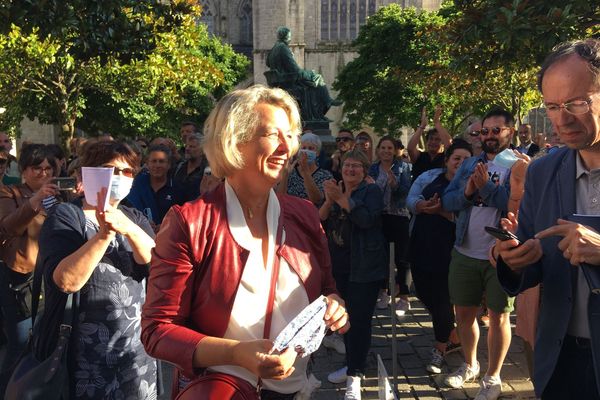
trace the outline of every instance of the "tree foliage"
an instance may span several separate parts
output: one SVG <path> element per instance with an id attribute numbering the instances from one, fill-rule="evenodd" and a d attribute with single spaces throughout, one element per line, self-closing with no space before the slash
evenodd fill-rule
<path id="1" fill-rule="evenodd" d="M 368 125 L 383 133 L 396 133 L 401 126 L 414 126 L 419 120 L 420 109 L 424 104 L 431 108 L 439 103 L 446 109 L 443 122 L 453 132 L 457 134 L 462 123 L 472 115 L 481 115 L 492 106 L 503 106 L 520 119 L 531 108 L 540 104 L 541 98 L 536 89 L 536 75 L 539 64 L 552 47 L 564 40 L 598 34 L 598 2 L 580 1 L 481 0 L 473 1 L 446 1 L 438 12 L 417 11 L 410 8 L 404 9 L 394 4 L 380 9 L 362 28 L 354 44 L 358 54 L 357 58 L 345 66 L 334 85 L 345 102 L 344 110 L 350 126 Z"/>
<path id="2" fill-rule="evenodd" d="M 204 26 L 195 24 L 201 10 L 194 2 L 187 0 L 163 1 L 159 0 L 49 1 L 11 1 L 0 4 L 0 102 L 7 110 L 1 121 L 3 126 L 16 126 L 23 116 L 38 117 L 41 122 L 61 124 L 64 141 L 71 137 L 77 125 L 89 131 L 102 130 L 120 134 L 134 135 L 172 132 L 179 120 L 186 118 L 202 118 L 212 106 L 212 102 L 244 77 L 248 61 L 215 38 L 210 37 Z"/>

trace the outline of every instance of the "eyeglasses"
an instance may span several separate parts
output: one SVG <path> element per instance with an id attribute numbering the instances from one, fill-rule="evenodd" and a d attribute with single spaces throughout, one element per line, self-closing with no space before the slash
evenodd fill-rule
<path id="1" fill-rule="evenodd" d="M 479 131 L 476 131 L 470 132 L 471 137 L 472 136 L 479 136 L 477 135 L 487 136 L 490 132 L 495 136 L 499 135 L 504 129 L 509 129 L 509 127 L 494 127 L 490 128 L 483 128 Z"/>
<path id="2" fill-rule="evenodd" d="M 47 175 L 52 175 L 54 171 L 54 168 L 52 167 L 43 167 L 39 165 L 37 166 L 32 166 L 31 169 L 36 175 L 46 174 Z"/>
<path id="3" fill-rule="evenodd" d="M 359 163 L 350 163 L 346 162 L 344 163 L 343 164 L 343 168 L 356 169 L 361 169 L 363 168 L 363 164 Z"/>
<path id="4" fill-rule="evenodd" d="M 353 139 L 349 137 L 336 137 L 335 139 L 336 143 L 342 142 L 353 141 Z"/>
<path id="5" fill-rule="evenodd" d="M 590 109 L 590 106 L 592 102 L 592 98 L 587 100 L 576 100 L 560 104 L 556 104 L 552 103 L 546 104 L 546 110 L 548 114 L 555 114 L 559 112 L 563 108 L 569 113 L 573 115 L 579 115 L 587 113 Z"/>
<path id="6" fill-rule="evenodd" d="M 102 167 L 110 168 L 114 168 L 113 175 L 119 175 L 121 174 L 127 177 L 132 178 L 133 178 L 135 174 L 135 170 L 132 168 L 120 168 L 110 165 L 105 165 Z"/>

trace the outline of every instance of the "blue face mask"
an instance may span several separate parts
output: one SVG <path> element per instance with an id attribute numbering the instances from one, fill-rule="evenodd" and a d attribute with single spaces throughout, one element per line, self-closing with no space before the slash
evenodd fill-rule
<path id="1" fill-rule="evenodd" d="M 314 164 L 316 161 L 317 153 L 314 151 L 313 150 L 301 149 L 300 152 L 306 154 L 307 158 L 307 162 L 310 164 Z"/>
<path id="2" fill-rule="evenodd" d="M 133 183 L 133 179 L 122 175 L 113 175 L 111 182 L 110 200 L 115 201 L 120 201 L 124 199 L 129 193 L 131 189 Z"/>
<path id="3" fill-rule="evenodd" d="M 510 169 L 515 162 L 519 159 L 511 149 L 507 148 L 495 156 L 493 163 L 501 167 L 505 168 Z"/>

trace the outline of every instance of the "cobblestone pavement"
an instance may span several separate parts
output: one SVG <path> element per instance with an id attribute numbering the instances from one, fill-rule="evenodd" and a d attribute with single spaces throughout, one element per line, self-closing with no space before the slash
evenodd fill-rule
<path id="1" fill-rule="evenodd" d="M 429 360 L 433 337 L 433 331 L 430 316 L 418 300 L 411 298 L 412 309 L 397 325 L 397 369 L 398 399 L 472 399 L 477 393 L 479 386 L 477 382 L 466 384 L 463 389 L 451 389 L 442 384 L 445 374 L 458 368 L 463 362 L 462 354 L 458 352 L 447 355 L 447 364 L 440 375 L 431 375 L 425 367 Z M 392 335 L 390 308 L 383 310 L 377 310 L 373 320 L 373 336 L 366 377 L 363 381 L 362 400 L 378 399 L 378 387 L 376 354 L 380 355 L 390 376 L 393 372 L 391 343 Z M 514 336 L 501 373 L 503 384 L 503 392 L 500 399 L 535 399 L 532 382 L 528 379 L 527 365 L 521 338 Z M 332 384 L 327 381 L 327 374 L 345 365 L 345 357 L 330 349 L 322 347 L 315 355 L 313 372 L 323 385 L 312 395 L 314 400 L 334 400 L 343 399 L 345 384 Z M 481 335 L 478 348 L 478 358 L 483 373 L 487 367 L 487 328 L 481 328 Z"/>
<path id="2" fill-rule="evenodd" d="M 398 399 L 416 399 L 420 400 L 439 399 L 472 399 L 478 391 L 478 383 L 467 383 L 463 389 L 446 388 L 442 381 L 445 374 L 459 367 L 463 361 L 462 355 L 459 351 L 447 356 L 447 363 L 441 375 L 431 375 L 425 367 L 430 358 L 430 351 L 433 339 L 431 319 L 421 302 L 411 297 L 412 310 L 397 324 L 397 363 Z M 373 334 L 372 347 L 368 359 L 368 369 L 363 384 L 362 400 L 378 399 L 378 387 L 376 354 L 380 355 L 390 376 L 393 372 L 391 343 L 392 335 L 390 308 L 383 310 L 377 310 L 373 320 Z M 511 399 L 516 400 L 535 399 L 532 383 L 528 378 L 527 365 L 521 339 L 514 336 L 501 373 L 503 384 L 503 392 L 500 399 Z M 345 365 L 345 357 L 328 348 L 321 347 L 314 356 L 313 373 L 323 384 L 312 396 L 312 400 L 343 400 L 345 384 L 332 384 L 327 381 L 327 375 Z M 482 327 L 478 350 L 478 357 L 483 372 L 487 366 L 487 329 Z M 166 366 L 162 369 L 167 377 L 165 386 L 169 386 L 170 367 Z M 159 399 L 164 400 L 171 398 L 167 392 Z"/>

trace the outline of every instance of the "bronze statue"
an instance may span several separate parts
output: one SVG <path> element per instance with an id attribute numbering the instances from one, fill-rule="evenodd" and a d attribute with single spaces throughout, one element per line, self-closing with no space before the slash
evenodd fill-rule
<path id="1" fill-rule="evenodd" d="M 264 73 L 270 87 L 279 87 L 287 91 L 298 101 L 301 111 L 302 120 L 306 122 L 314 121 L 329 122 L 325 115 L 332 105 L 339 106 L 343 102 L 331 98 L 322 76 L 314 71 L 300 68 L 294 59 L 289 46 L 291 39 L 291 30 L 286 27 L 280 27 L 277 31 L 278 40 L 268 54 L 266 63 L 270 70 Z"/>

